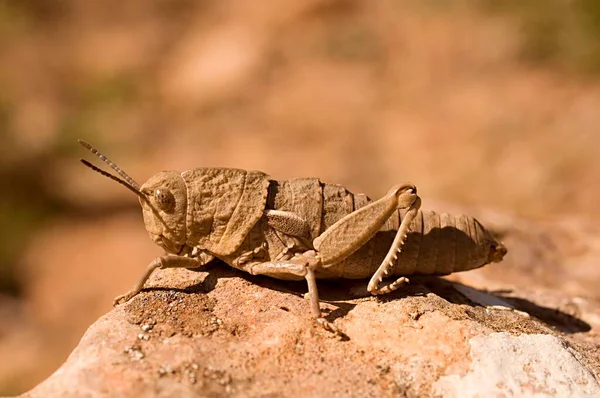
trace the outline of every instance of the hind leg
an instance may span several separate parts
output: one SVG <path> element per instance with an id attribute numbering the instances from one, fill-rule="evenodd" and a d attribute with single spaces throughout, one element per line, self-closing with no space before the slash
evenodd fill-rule
<path id="1" fill-rule="evenodd" d="M 411 222 L 413 221 L 421 205 L 421 201 L 418 197 L 406 213 L 400 225 L 393 242 L 386 256 L 377 270 L 370 280 L 367 289 L 371 294 L 376 295 L 386 294 L 395 290 L 408 281 L 407 277 L 401 277 L 391 283 L 380 288 L 379 285 L 385 277 L 389 275 L 397 260 L 398 256 L 402 249 L 408 233 Z"/>
<path id="2" fill-rule="evenodd" d="M 410 184 L 404 184 L 392 188 L 386 196 L 359 209 L 347 215 L 336 222 L 312 242 L 322 263 L 322 267 L 326 268 L 346 258 L 356 251 L 375 235 L 390 217 L 400 208 L 406 208 L 407 212 L 403 218 L 392 243 L 384 260 L 370 280 L 367 288 L 370 293 L 375 295 L 388 293 L 395 290 L 408 280 L 402 277 L 390 284 L 380 288 L 379 285 L 385 276 L 389 275 L 397 259 L 398 254 L 402 249 L 411 223 L 415 217 L 421 205 L 421 200 L 416 191 L 416 187 Z"/>

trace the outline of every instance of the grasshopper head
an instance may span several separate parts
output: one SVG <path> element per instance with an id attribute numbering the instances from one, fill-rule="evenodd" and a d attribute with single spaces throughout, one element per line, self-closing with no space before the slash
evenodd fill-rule
<path id="1" fill-rule="evenodd" d="M 82 140 L 79 140 L 80 144 L 89 150 L 112 168 L 121 178 L 107 172 L 82 159 L 82 163 L 103 175 L 121 184 L 136 194 L 139 198 L 142 208 L 145 226 L 152 240 L 171 254 L 179 254 L 185 246 L 186 234 L 187 190 L 186 185 L 180 173 L 170 171 L 162 172 L 152 177 L 141 187 L 121 169 L 98 151 Z"/>
<path id="2" fill-rule="evenodd" d="M 173 171 L 164 171 L 150 178 L 140 189 L 141 194 L 139 198 L 142 208 L 145 226 L 153 241 L 170 253 L 179 254 L 186 243 L 187 187 L 180 173 Z"/>

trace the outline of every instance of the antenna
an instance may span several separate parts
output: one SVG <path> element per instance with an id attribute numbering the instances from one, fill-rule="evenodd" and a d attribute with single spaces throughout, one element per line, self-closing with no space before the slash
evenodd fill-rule
<path id="1" fill-rule="evenodd" d="M 122 177 L 126 181 L 122 181 L 107 173 L 98 168 L 83 160 L 81 161 L 86 165 L 96 171 L 110 178 L 113 177 L 112 180 L 123 182 L 127 182 L 130 188 L 134 188 L 137 193 L 140 194 L 140 186 L 128 175 L 119 167 L 105 156 L 86 142 L 80 139 L 78 141 L 81 145 L 87 149 L 112 168 L 118 175 Z"/>
<path id="2" fill-rule="evenodd" d="M 104 176 L 109 178 L 115 181 L 124 186 L 136 194 L 137 196 L 144 197 L 140 190 L 136 188 L 127 182 L 95 166 L 89 162 L 83 159 L 80 159 L 81 162 L 88 167 Z"/>
<path id="3" fill-rule="evenodd" d="M 88 167 L 106 177 L 124 186 L 133 192 L 138 196 L 145 199 L 145 197 L 140 190 L 140 186 L 120 168 L 101 153 L 86 142 L 80 139 L 79 138 L 78 142 L 108 165 L 124 179 L 121 179 L 97 167 L 86 160 L 80 159 L 83 164 Z"/>

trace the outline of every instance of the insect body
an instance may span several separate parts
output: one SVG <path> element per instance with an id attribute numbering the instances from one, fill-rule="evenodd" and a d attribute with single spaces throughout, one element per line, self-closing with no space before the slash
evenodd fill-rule
<path id="1" fill-rule="evenodd" d="M 381 199 L 374 201 L 362 194 L 352 194 L 340 185 L 323 183 L 319 179 L 311 178 L 277 181 L 262 172 L 227 168 L 198 168 L 181 173 L 172 171 L 159 172 L 140 187 L 134 180 L 87 143 L 79 142 L 109 165 L 121 178 L 112 175 L 83 160 L 85 165 L 127 187 L 139 197 L 146 228 L 152 240 L 165 250 L 165 254 L 152 261 L 134 288 L 115 299 L 115 304 L 126 301 L 140 292 L 152 272 L 159 268 L 198 268 L 217 258 L 234 267 L 247 272 L 287 280 L 307 280 L 311 302 L 311 310 L 318 322 L 333 332 L 336 327 L 323 318 L 320 310 L 316 280 L 328 278 L 370 279 L 367 288 L 371 294 L 384 294 L 397 289 L 411 275 L 443 275 L 477 268 L 489 263 L 501 261 L 507 251 L 475 218 L 463 215 L 455 216 L 420 210 L 421 201 L 413 184 L 405 184 L 394 187 Z M 381 286 L 383 279 L 389 276 L 397 277 L 392 282 Z"/>

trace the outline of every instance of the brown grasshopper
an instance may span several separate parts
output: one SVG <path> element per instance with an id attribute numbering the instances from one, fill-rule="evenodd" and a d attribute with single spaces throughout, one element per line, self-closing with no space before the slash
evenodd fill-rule
<path id="1" fill-rule="evenodd" d="M 156 269 L 175 268 L 199 268 L 216 258 L 231 266 L 254 275 L 264 275 L 283 280 L 307 280 L 313 316 L 326 329 L 337 331 L 336 327 L 324 318 L 320 309 L 316 279 L 337 278 L 360 279 L 370 278 L 367 289 L 373 296 L 392 292 L 408 281 L 409 275 L 443 275 L 478 268 L 488 263 L 501 261 L 507 252 L 477 220 L 465 215 L 454 216 L 420 209 L 421 200 L 414 185 L 404 184 L 393 187 L 385 196 L 375 201 L 362 194 L 353 194 L 340 185 L 324 183 L 316 178 L 305 178 L 282 181 L 273 180 L 264 172 L 212 167 L 192 169 L 184 172 L 164 171 L 153 176 L 141 187 L 116 165 L 88 144 L 80 140 L 81 144 L 111 167 L 121 178 L 106 172 L 82 159 L 85 165 L 125 186 L 138 196 L 142 209 L 145 226 L 152 240 L 164 249 L 166 253 L 152 261 L 136 285 L 128 292 L 115 298 L 114 305 L 127 301 L 141 291 L 146 281 Z M 397 277 L 393 282 L 381 286 L 383 277 Z"/>

